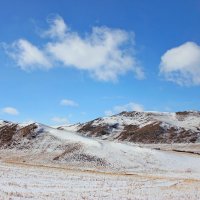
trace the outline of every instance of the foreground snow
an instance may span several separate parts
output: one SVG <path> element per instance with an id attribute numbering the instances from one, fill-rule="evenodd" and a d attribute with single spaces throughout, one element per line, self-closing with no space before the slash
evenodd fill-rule
<path id="1" fill-rule="evenodd" d="M 7 137 L 11 134 L 9 142 L 1 146 L 0 153 L 0 199 L 72 199 L 141 199 L 155 200 L 166 199 L 174 200 L 177 199 L 189 199 L 196 200 L 200 199 L 200 157 L 198 154 L 199 145 L 185 147 L 182 145 L 175 146 L 152 144 L 150 146 L 146 145 L 141 147 L 135 144 L 124 143 L 108 141 L 85 137 L 69 131 L 56 129 L 40 124 L 35 124 L 20 130 L 20 126 L 13 130 L 9 129 L 1 133 Z M 178 150 L 188 150 L 185 152 L 175 152 L 174 148 Z"/>
<path id="2" fill-rule="evenodd" d="M 125 199 L 144 200 L 155 200 L 166 199 L 175 200 L 179 199 L 184 200 L 198 200 L 200 197 L 200 191 L 197 189 L 200 188 L 200 179 L 192 179 L 168 177 L 168 178 L 160 176 L 151 176 L 147 174 L 139 175 L 128 175 L 128 176 L 117 174 L 80 171 L 69 170 L 60 168 L 28 165 L 24 164 L 7 163 L 0 161 L 0 186 L 0 194 L 2 200 L 13 199 L 46 199 L 44 200 L 53 199 L 86 199 L 90 200 L 101 199 L 117 199 L 121 200 Z"/>

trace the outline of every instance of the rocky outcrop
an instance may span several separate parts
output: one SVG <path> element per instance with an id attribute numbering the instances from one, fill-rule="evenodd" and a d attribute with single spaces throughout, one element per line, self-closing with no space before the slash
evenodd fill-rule
<path id="1" fill-rule="evenodd" d="M 10 147 L 11 147 L 19 142 L 20 142 L 21 138 L 26 138 L 29 140 L 36 137 L 35 136 L 36 132 L 33 131 L 37 128 L 37 125 L 33 123 L 26 126 L 21 127 L 17 124 L 5 121 L 1 124 L 0 129 L 0 148 L 5 147 L 3 148 Z"/>

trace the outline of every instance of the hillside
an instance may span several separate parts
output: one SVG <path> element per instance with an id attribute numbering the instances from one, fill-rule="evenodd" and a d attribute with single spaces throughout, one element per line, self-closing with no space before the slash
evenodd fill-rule
<path id="1" fill-rule="evenodd" d="M 137 144 L 126 142 L 103 140 L 80 135 L 80 133 L 72 132 L 76 128 L 81 125 L 70 126 L 71 131 L 61 130 L 37 123 L 27 124 L 19 124 L 6 121 L 0 121 L 0 183 L 1 184 L 0 193 L 2 199 L 25 199 L 29 198 L 36 199 L 129 199 L 136 198 L 141 200 L 150 199 L 156 200 L 163 199 L 191 199 L 195 200 L 199 199 L 200 194 L 198 189 L 200 185 L 200 158 L 199 154 L 200 144 L 198 143 L 166 145 L 168 144 Z M 124 118 L 124 114 L 117 116 L 113 116 L 114 120 Z M 194 124 L 194 132 L 196 131 Z M 107 122 L 106 118 L 103 119 Z"/>
<path id="2" fill-rule="evenodd" d="M 200 164 L 200 157 L 187 154 L 168 152 L 139 147 L 139 146 L 110 141 L 101 140 L 78 135 L 76 133 L 63 130 L 60 130 L 37 123 L 29 124 L 17 124 L 9 122 L 1 121 L 0 126 L 0 158 L 6 161 L 12 162 L 41 164 L 44 165 L 50 165 L 71 168 L 113 172 L 122 173 L 151 173 L 162 174 L 166 172 L 171 173 L 187 175 L 191 176 L 200 174 L 199 168 Z"/>
<path id="3" fill-rule="evenodd" d="M 108 117 L 99 118 L 82 124 L 78 124 L 69 126 L 63 126 L 58 129 L 65 130 L 76 131 L 85 136 L 94 137 L 106 140 L 119 141 L 126 141 L 136 143 L 175 143 L 195 143 L 200 142 L 200 112 L 196 111 L 188 111 L 172 113 L 166 112 L 132 112 L 123 112 L 119 114 Z"/>

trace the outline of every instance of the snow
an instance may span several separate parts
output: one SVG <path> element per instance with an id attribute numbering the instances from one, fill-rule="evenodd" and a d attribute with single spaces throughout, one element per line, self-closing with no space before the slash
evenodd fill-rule
<path id="1" fill-rule="evenodd" d="M 81 136 L 73 132 L 62 130 L 55 129 L 44 125 L 39 124 L 41 125 L 38 126 L 44 130 L 44 131 L 53 136 L 60 139 L 65 140 L 72 142 L 78 143 L 82 143 L 86 145 L 89 145 L 97 147 L 101 146 L 101 144 L 97 141 L 95 139 L 91 139 L 83 136 Z"/>
<path id="2" fill-rule="evenodd" d="M 55 126 L 52 127 L 54 128 L 58 128 L 56 129 L 62 128 L 60 129 L 66 130 L 72 132 L 77 132 L 78 128 L 80 128 L 79 125 L 80 127 L 80 123 L 76 124 L 64 125 L 58 126 L 53 127 Z"/>
<path id="3" fill-rule="evenodd" d="M 132 144 L 88 138 L 66 129 L 60 130 L 41 124 L 37 123 L 38 128 L 35 130 L 38 134 L 35 139 L 29 140 L 23 137 L 18 145 L 5 149 L 0 149 L 0 187 L 1 199 L 24 199 L 28 198 L 41 199 L 141 199 L 139 200 L 148 199 L 152 200 L 165 199 L 191 199 L 196 200 L 200 198 L 200 193 L 196 188 L 200 188 L 200 156 L 191 154 L 174 152 L 166 150 L 155 150 L 152 143 L 151 147 L 145 146 L 141 147 L 135 144 Z M 102 119 L 106 123 L 116 123 L 116 121 L 122 125 L 125 123 L 138 123 L 142 121 L 143 125 L 151 122 L 155 120 L 152 115 L 148 116 L 144 113 L 139 113 L 139 118 L 120 116 L 121 115 L 101 119 L 93 123 L 102 123 Z M 166 113 L 161 115 L 163 123 L 172 123 L 171 119 L 178 120 L 176 115 Z M 81 148 L 67 153 L 66 149 L 80 144 Z M 190 123 L 186 126 L 196 126 L 198 119 L 197 122 Z M 59 161 L 54 159 L 58 156 L 62 157 Z M 104 164 L 98 165 L 99 159 Z M 188 120 L 192 122 L 191 115 Z M 6 123 L 1 120 L 0 124 Z M 84 159 L 80 156 L 85 155 Z M 154 117 L 159 115 L 156 113 Z M 76 157 L 80 157 L 79 161 Z"/>
<path id="4" fill-rule="evenodd" d="M 21 139 L 20 145 L 15 148 L 11 149 L 9 153 L 7 151 L 6 155 L 11 159 L 17 156 L 20 161 L 20 155 L 23 160 L 30 162 L 46 163 L 52 163 L 53 158 L 64 153 L 67 147 L 72 147 L 79 144 L 81 145 L 81 149 L 70 154 L 70 157 L 66 155 L 59 161 L 54 164 L 59 164 L 71 166 L 78 168 L 82 167 L 81 164 L 84 165 L 84 169 L 90 169 L 97 170 L 97 166 L 100 171 L 120 171 L 124 173 L 146 173 L 163 174 L 167 173 L 177 175 L 180 177 L 188 176 L 189 177 L 200 177 L 200 156 L 192 156 L 188 154 L 181 154 L 156 150 L 138 146 L 133 144 L 128 144 L 116 142 L 99 140 L 99 139 L 88 138 L 69 131 L 55 129 L 41 124 L 37 124 L 38 126 L 39 136 L 31 142 L 25 138 Z M 85 160 L 76 160 L 77 156 L 85 154 L 87 157 L 95 158 L 92 162 Z M 105 165 L 100 165 L 96 163 L 99 159 L 105 162 Z M 27 149 L 27 144 L 29 145 Z"/>
<path id="5" fill-rule="evenodd" d="M 109 117 L 104 117 L 94 121 L 93 124 L 94 125 L 105 124 L 113 124 L 118 123 L 121 125 L 137 125 L 140 127 L 142 127 L 148 124 L 155 122 L 165 122 L 165 123 L 173 126 L 182 127 L 187 129 L 191 129 L 196 130 L 196 128 L 200 126 L 200 115 L 196 115 L 190 114 L 184 118 L 182 119 L 176 115 L 176 113 L 162 112 L 139 112 L 132 116 L 121 115 L 117 115 Z"/>
<path id="6" fill-rule="evenodd" d="M 111 174 L 83 171 L 78 171 L 66 169 L 42 166 L 10 163 L 5 163 L 0 161 L 0 186 L 0 192 L 2 200 L 12 199 L 16 200 L 33 199 L 43 200 L 58 199 L 67 199 L 74 200 L 81 199 L 96 200 L 100 199 L 111 200 L 109 199 L 118 200 L 125 200 L 129 199 L 142 200 L 155 200 L 166 199 L 175 200 L 179 199 L 184 200 L 198 200 L 200 196 L 200 192 L 198 189 L 200 186 L 200 179 L 195 179 L 179 178 L 169 177 L 151 176 L 148 174 L 123 176 L 125 175 L 110 173 Z"/>
<path id="7" fill-rule="evenodd" d="M 1 120 L 0 121 L 0 126 L 3 126 L 7 124 L 11 124 L 12 123 L 7 121 Z"/>
<path id="8" fill-rule="evenodd" d="M 126 126 L 130 125 L 134 125 L 138 127 L 138 129 L 146 126 L 152 124 L 158 124 L 167 131 L 171 128 L 177 129 L 177 133 L 189 130 L 191 133 L 194 132 L 199 132 L 199 137 L 200 135 L 200 112 L 190 111 L 192 112 L 182 113 L 178 114 L 173 112 L 156 112 L 151 111 L 147 112 L 127 112 L 107 117 L 99 118 L 90 122 L 82 124 L 77 124 L 69 126 L 65 126 L 61 128 L 65 129 L 63 130 L 77 132 L 80 128 L 89 123 L 90 126 L 98 127 L 109 126 L 109 134 L 103 135 L 98 136 L 98 138 L 109 140 L 116 140 L 121 133 L 125 128 Z M 90 134 L 89 130 L 88 132 L 84 133 L 84 135 L 90 135 Z M 117 123 L 117 127 L 111 127 Z M 91 137 L 96 137 L 94 133 Z M 200 138 L 196 142 L 200 142 Z"/>
<path id="9" fill-rule="evenodd" d="M 119 115 L 108 117 L 104 117 L 100 120 L 94 121 L 93 125 L 97 125 L 96 126 L 100 124 L 107 124 L 111 125 L 117 123 L 120 125 L 133 125 L 133 124 L 138 126 L 141 127 L 150 123 L 152 122 L 148 120 L 150 119 L 146 116 L 146 114 L 144 113 L 140 113 L 139 115 L 128 117 L 130 116 L 125 116 Z"/>
<path id="10" fill-rule="evenodd" d="M 162 171 L 169 171 L 177 173 L 180 172 L 183 176 L 192 175 L 200 177 L 200 157 L 195 157 L 185 154 L 181 155 L 174 153 L 168 152 L 164 152 L 155 150 L 122 143 L 117 142 L 105 141 L 100 140 L 91 138 L 84 137 L 72 132 L 61 130 L 54 129 L 43 125 L 39 125 L 44 129 L 44 132 L 62 140 L 68 143 L 79 143 L 83 145 L 84 150 L 87 154 L 101 158 L 105 160 L 112 165 L 113 169 L 122 169 L 126 171 L 133 172 L 137 171 L 138 172 L 142 172 L 153 171 L 156 169 L 158 171 L 153 173 L 162 173 Z M 194 172 L 189 174 L 186 173 L 188 170 Z"/>
<path id="11" fill-rule="evenodd" d="M 152 117 L 155 119 L 164 122 L 164 123 L 172 126 L 185 128 L 187 130 L 192 129 L 190 130 L 197 131 L 197 127 L 200 127 L 200 114 L 199 116 L 189 115 L 181 119 L 177 117 L 176 113 L 170 113 L 166 114 L 163 115 L 159 114 L 158 114 Z"/>

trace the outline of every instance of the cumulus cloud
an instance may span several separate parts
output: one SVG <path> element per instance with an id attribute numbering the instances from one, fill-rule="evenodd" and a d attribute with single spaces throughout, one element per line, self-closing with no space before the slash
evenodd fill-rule
<path id="1" fill-rule="evenodd" d="M 2 112 L 6 114 L 13 115 L 19 115 L 19 112 L 16 108 L 12 107 L 6 107 L 2 109 Z"/>
<path id="2" fill-rule="evenodd" d="M 136 111 L 140 112 L 144 111 L 144 106 L 140 104 L 132 102 L 129 103 L 124 105 L 115 106 L 112 110 L 109 110 L 105 111 L 105 115 L 109 116 L 112 115 L 125 111 Z"/>
<path id="3" fill-rule="evenodd" d="M 69 99 L 63 99 L 60 101 L 60 105 L 64 106 L 68 106 L 77 107 L 78 105 L 79 104 L 74 101 Z"/>
<path id="4" fill-rule="evenodd" d="M 52 17 L 48 17 L 48 19 L 47 20 L 50 26 L 50 27 L 46 32 L 45 30 L 42 34 L 42 36 L 46 37 L 44 36 L 50 36 L 48 37 L 62 39 L 65 37 L 66 32 L 68 29 L 68 28 L 62 17 L 58 16 L 59 15 L 55 16 L 53 15 Z"/>
<path id="5" fill-rule="evenodd" d="M 20 39 L 16 41 L 11 45 L 4 45 L 4 47 L 7 53 L 16 63 L 21 69 L 25 70 L 29 70 L 35 68 L 43 68 L 47 69 L 51 67 L 51 64 L 44 52 L 37 47 L 32 44 L 28 41 L 24 39 Z"/>
<path id="6" fill-rule="evenodd" d="M 54 117 L 50 120 L 53 122 L 57 124 L 68 124 L 69 122 L 67 118 L 63 117 Z"/>
<path id="7" fill-rule="evenodd" d="M 35 46 L 28 41 L 23 39 L 18 40 L 9 47 L 12 49 L 10 55 L 22 69 L 31 69 L 39 66 L 45 68 L 61 65 L 65 67 L 72 67 L 81 70 L 88 71 L 95 79 L 106 81 L 116 81 L 120 75 L 122 75 L 131 70 L 137 79 L 144 79 L 144 73 L 142 67 L 139 65 L 135 55 L 134 34 L 133 32 L 128 32 L 124 30 L 105 27 L 93 27 L 91 32 L 84 35 L 81 35 L 77 32 L 72 31 L 60 16 L 54 16 L 48 20 L 50 28 L 41 34 L 43 38 L 46 37 L 45 41 L 49 41 L 40 48 Z"/>
<path id="8" fill-rule="evenodd" d="M 187 42 L 177 47 L 171 49 L 166 52 L 161 58 L 160 68 L 160 72 L 166 79 L 166 80 L 174 82 L 180 85 L 192 86 L 193 85 L 200 85 L 200 46 L 193 42 Z"/>

